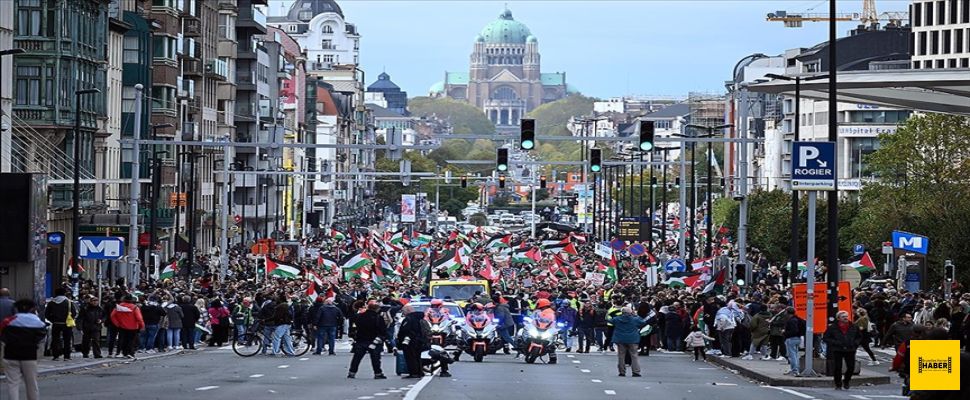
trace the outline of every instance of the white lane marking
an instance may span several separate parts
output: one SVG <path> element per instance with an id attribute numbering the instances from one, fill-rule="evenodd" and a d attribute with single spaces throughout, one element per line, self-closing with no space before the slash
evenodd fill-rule
<path id="1" fill-rule="evenodd" d="M 737 386 L 737 384 L 735 383 L 718 383 L 716 382 L 712 385 L 721 386 Z"/>
<path id="2" fill-rule="evenodd" d="M 361 400 L 373 399 L 375 397 L 373 396 L 361 396 L 357 398 Z"/>
<path id="3" fill-rule="evenodd" d="M 388 389 L 388 393 L 399 393 L 403 390 L 394 389 L 390 389 L 389 391 Z"/>
<path id="4" fill-rule="evenodd" d="M 590 380 L 594 383 L 602 383 L 602 380 L 596 379 L 595 379 Z"/>
<path id="5" fill-rule="evenodd" d="M 590 373 L 591 371 L 587 369 L 581 369 L 581 372 L 586 373 Z"/>
<path id="6" fill-rule="evenodd" d="M 426 375 L 405 394 L 403 400 L 415 400 L 420 393 L 423 388 L 432 380 L 433 375 Z"/>
<path id="7" fill-rule="evenodd" d="M 702 370 L 715 370 L 719 368 L 709 367 L 700 367 L 697 369 Z"/>
<path id="8" fill-rule="evenodd" d="M 309 358 L 303 357 L 304 358 L 299 358 L 299 361 L 305 361 L 309 360 Z"/>
<path id="9" fill-rule="evenodd" d="M 386 396 L 389 394 L 384 392 L 378 392 L 380 393 L 376 393 L 373 395 L 378 396 Z"/>
<path id="10" fill-rule="evenodd" d="M 895 395 L 868 395 L 868 397 L 875 398 L 883 398 L 902 399 L 907 399 L 909 398 L 905 396 Z"/>
<path id="11" fill-rule="evenodd" d="M 289 365 L 281 365 L 277 367 L 280 369 L 285 369 L 289 367 Z"/>
<path id="12" fill-rule="evenodd" d="M 199 387 L 194 390 L 198 391 L 206 391 L 219 388 L 219 386 L 202 386 L 204 387 Z"/>
<path id="13" fill-rule="evenodd" d="M 617 393 L 613 390 L 604 390 L 604 393 L 607 395 L 614 395 Z"/>
<path id="14" fill-rule="evenodd" d="M 574 358 L 574 355 L 566 355 L 567 358 Z"/>
<path id="15" fill-rule="evenodd" d="M 254 375 L 250 375 L 249 378 L 259 378 L 265 376 L 262 374 L 252 374 Z"/>
<path id="16" fill-rule="evenodd" d="M 572 363 L 576 364 L 580 364 L 582 362 L 578 360 L 573 360 Z"/>
<path id="17" fill-rule="evenodd" d="M 871 400 L 868 397 L 860 395 L 851 395 L 851 397 L 862 400 Z"/>
<path id="18" fill-rule="evenodd" d="M 268 390 L 268 393 L 274 394 L 277 393 L 275 390 Z"/>
<path id="19" fill-rule="evenodd" d="M 814 399 L 814 397 L 797 391 L 785 388 L 780 387 L 766 386 L 762 386 L 764 387 L 773 389 L 781 391 L 801 398 L 808 399 Z"/>
<path id="20" fill-rule="evenodd" d="M 230 345 L 225 345 L 227 346 L 220 347 L 219 350 L 228 350 L 232 349 L 232 346 Z"/>
<path id="21" fill-rule="evenodd" d="M 298 379 L 298 377 L 294 376 L 290 376 L 289 379 L 294 380 Z"/>

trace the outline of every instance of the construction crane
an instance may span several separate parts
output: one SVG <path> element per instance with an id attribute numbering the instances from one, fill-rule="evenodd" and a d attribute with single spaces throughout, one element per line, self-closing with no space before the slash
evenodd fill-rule
<path id="1" fill-rule="evenodd" d="M 833 20 L 838 21 L 860 21 L 862 26 L 870 28 L 877 28 L 880 21 L 888 21 L 888 26 L 903 26 L 903 22 L 909 20 L 908 12 L 884 12 L 880 14 L 876 10 L 876 0 L 863 0 L 863 11 L 860 13 L 837 13 L 834 15 L 827 13 L 790 13 L 786 11 L 778 11 L 768 14 L 766 19 L 769 21 L 778 21 L 783 22 L 785 27 L 794 28 L 802 27 L 803 22 L 824 22 Z"/>

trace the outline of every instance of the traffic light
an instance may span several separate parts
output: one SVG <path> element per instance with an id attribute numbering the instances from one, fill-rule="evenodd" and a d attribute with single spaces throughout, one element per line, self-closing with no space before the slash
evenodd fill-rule
<path id="1" fill-rule="evenodd" d="M 678 177 L 675 178 L 675 184 L 674 182 L 675 187 L 679 187 L 680 185 L 680 178 Z"/>
<path id="2" fill-rule="evenodd" d="M 467 188 L 467 178 L 466 176 L 462 176 L 460 179 L 461 187 L 463 188 Z"/>
<path id="3" fill-rule="evenodd" d="M 595 148 L 590 149 L 590 171 L 595 172 L 600 172 L 602 168 L 601 153 L 601 149 Z"/>
<path id="4" fill-rule="evenodd" d="M 650 178 L 651 182 L 651 186 L 655 187 L 657 184 L 657 179 L 656 177 L 652 177 Z"/>
<path id="5" fill-rule="evenodd" d="M 720 178 L 720 185 L 721 187 L 725 187 L 726 185 L 726 181 L 724 177 Z"/>
<path id="6" fill-rule="evenodd" d="M 954 279 L 954 266 L 951 260 L 946 260 L 944 268 L 944 279 L 947 284 L 951 284 Z"/>
<path id="7" fill-rule="evenodd" d="M 497 170 L 502 171 L 508 171 L 509 150 L 506 148 L 498 148 L 497 151 L 497 161 L 496 159 Z"/>
<path id="8" fill-rule="evenodd" d="M 539 182 L 539 186 L 541 189 L 545 189 L 547 183 L 546 178 L 545 176 L 541 176 Z"/>
<path id="9" fill-rule="evenodd" d="M 535 146 L 535 119 L 520 119 L 520 148 L 523 150 L 532 150 Z"/>
<path id="10" fill-rule="evenodd" d="M 654 147 L 654 142 L 655 128 L 654 121 L 640 121 L 639 128 L 639 146 L 640 150 L 645 151 L 651 151 Z"/>
<path id="11" fill-rule="evenodd" d="M 499 188 L 505 188 L 506 177 L 504 175 L 500 175 L 498 179 L 499 184 Z"/>

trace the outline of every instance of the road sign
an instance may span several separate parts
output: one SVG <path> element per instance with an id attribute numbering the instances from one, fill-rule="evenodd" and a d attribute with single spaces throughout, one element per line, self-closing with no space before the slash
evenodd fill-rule
<path id="1" fill-rule="evenodd" d="M 102 260 L 116 260 L 121 258 L 124 254 L 124 239 L 117 237 L 79 237 L 79 258 L 83 259 Z"/>
<path id="2" fill-rule="evenodd" d="M 632 256 L 640 256 L 644 254 L 646 250 L 644 246 L 643 245 L 639 243 L 635 243 L 628 248 L 628 250 Z"/>
<path id="3" fill-rule="evenodd" d="M 835 190 L 836 174 L 836 147 L 834 142 L 809 142 L 801 141 L 793 143 L 793 151 L 792 188 L 796 190 L 811 191 Z"/>
<path id="4" fill-rule="evenodd" d="M 668 274 L 675 272 L 684 272 L 686 269 L 686 264 L 680 259 L 669 259 L 664 265 L 665 270 Z"/>
<path id="5" fill-rule="evenodd" d="M 889 255 L 893 254 L 893 251 L 892 242 L 883 242 L 882 247 L 882 254 Z"/>
<path id="6" fill-rule="evenodd" d="M 861 255 L 865 253 L 865 248 L 863 244 L 857 244 L 853 246 L 853 252 L 856 256 Z"/>
<path id="7" fill-rule="evenodd" d="M 633 241 L 640 240 L 640 233 L 641 225 L 639 217 L 620 217 L 618 223 L 618 232 L 617 237 L 622 240 L 629 241 Z"/>
<path id="8" fill-rule="evenodd" d="M 892 231 L 892 246 L 897 249 L 914 252 L 926 255 L 928 250 L 929 241 L 927 237 L 921 235 L 900 231 Z"/>
<path id="9" fill-rule="evenodd" d="M 816 334 L 824 332 L 827 326 L 827 308 L 828 302 L 826 301 L 827 285 L 824 281 L 820 283 L 815 283 L 814 296 L 813 330 Z M 807 284 L 802 283 L 793 285 L 793 299 L 796 315 L 804 320 L 807 315 Z M 839 281 L 838 290 L 839 295 L 838 306 L 838 311 L 848 311 L 851 320 L 853 315 L 852 304 L 852 296 L 849 281 Z"/>
<path id="10" fill-rule="evenodd" d="M 612 249 L 608 243 L 599 243 L 598 242 L 594 253 L 603 258 L 607 259 L 612 257 L 613 253 Z"/>
<path id="11" fill-rule="evenodd" d="M 63 232 L 49 232 L 47 235 L 48 244 L 52 246 L 59 246 L 63 244 L 65 236 Z"/>

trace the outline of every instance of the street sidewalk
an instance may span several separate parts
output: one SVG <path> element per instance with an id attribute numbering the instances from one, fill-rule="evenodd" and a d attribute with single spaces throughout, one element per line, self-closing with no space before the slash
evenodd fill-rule
<path id="1" fill-rule="evenodd" d="M 134 362 L 178 355 L 183 353 L 183 350 L 173 350 L 162 353 L 149 354 L 139 353 L 136 356 L 136 360 L 132 360 L 125 358 L 109 358 L 107 357 L 99 359 L 89 358 L 83 358 L 79 352 L 73 352 L 69 361 L 52 361 L 50 357 L 38 357 L 38 376 L 42 377 L 45 376 L 98 368 L 102 368 L 118 364 L 125 364 Z M 5 378 L 5 374 L 0 374 L 0 378 Z"/>
<path id="2" fill-rule="evenodd" d="M 741 375 L 764 383 L 769 386 L 816 387 L 831 387 L 835 384 L 832 376 L 824 376 L 824 360 L 817 359 L 813 369 L 821 376 L 815 377 L 797 377 L 784 374 L 788 369 L 788 361 L 763 361 L 759 359 L 749 360 L 743 360 L 739 358 L 723 358 L 713 355 L 708 355 L 708 362 L 736 372 Z M 888 372 L 883 372 L 883 367 L 888 370 L 888 364 L 884 363 L 877 367 L 866 367 L 865 363 L 869 361 L 868 356 L 857 356 L 856 361 L 861 366 L 859 375 L 853 375 L 851 382 L 853 386 L 874 385 L 882 385 L 891 383 L 891 377 Z"/>

